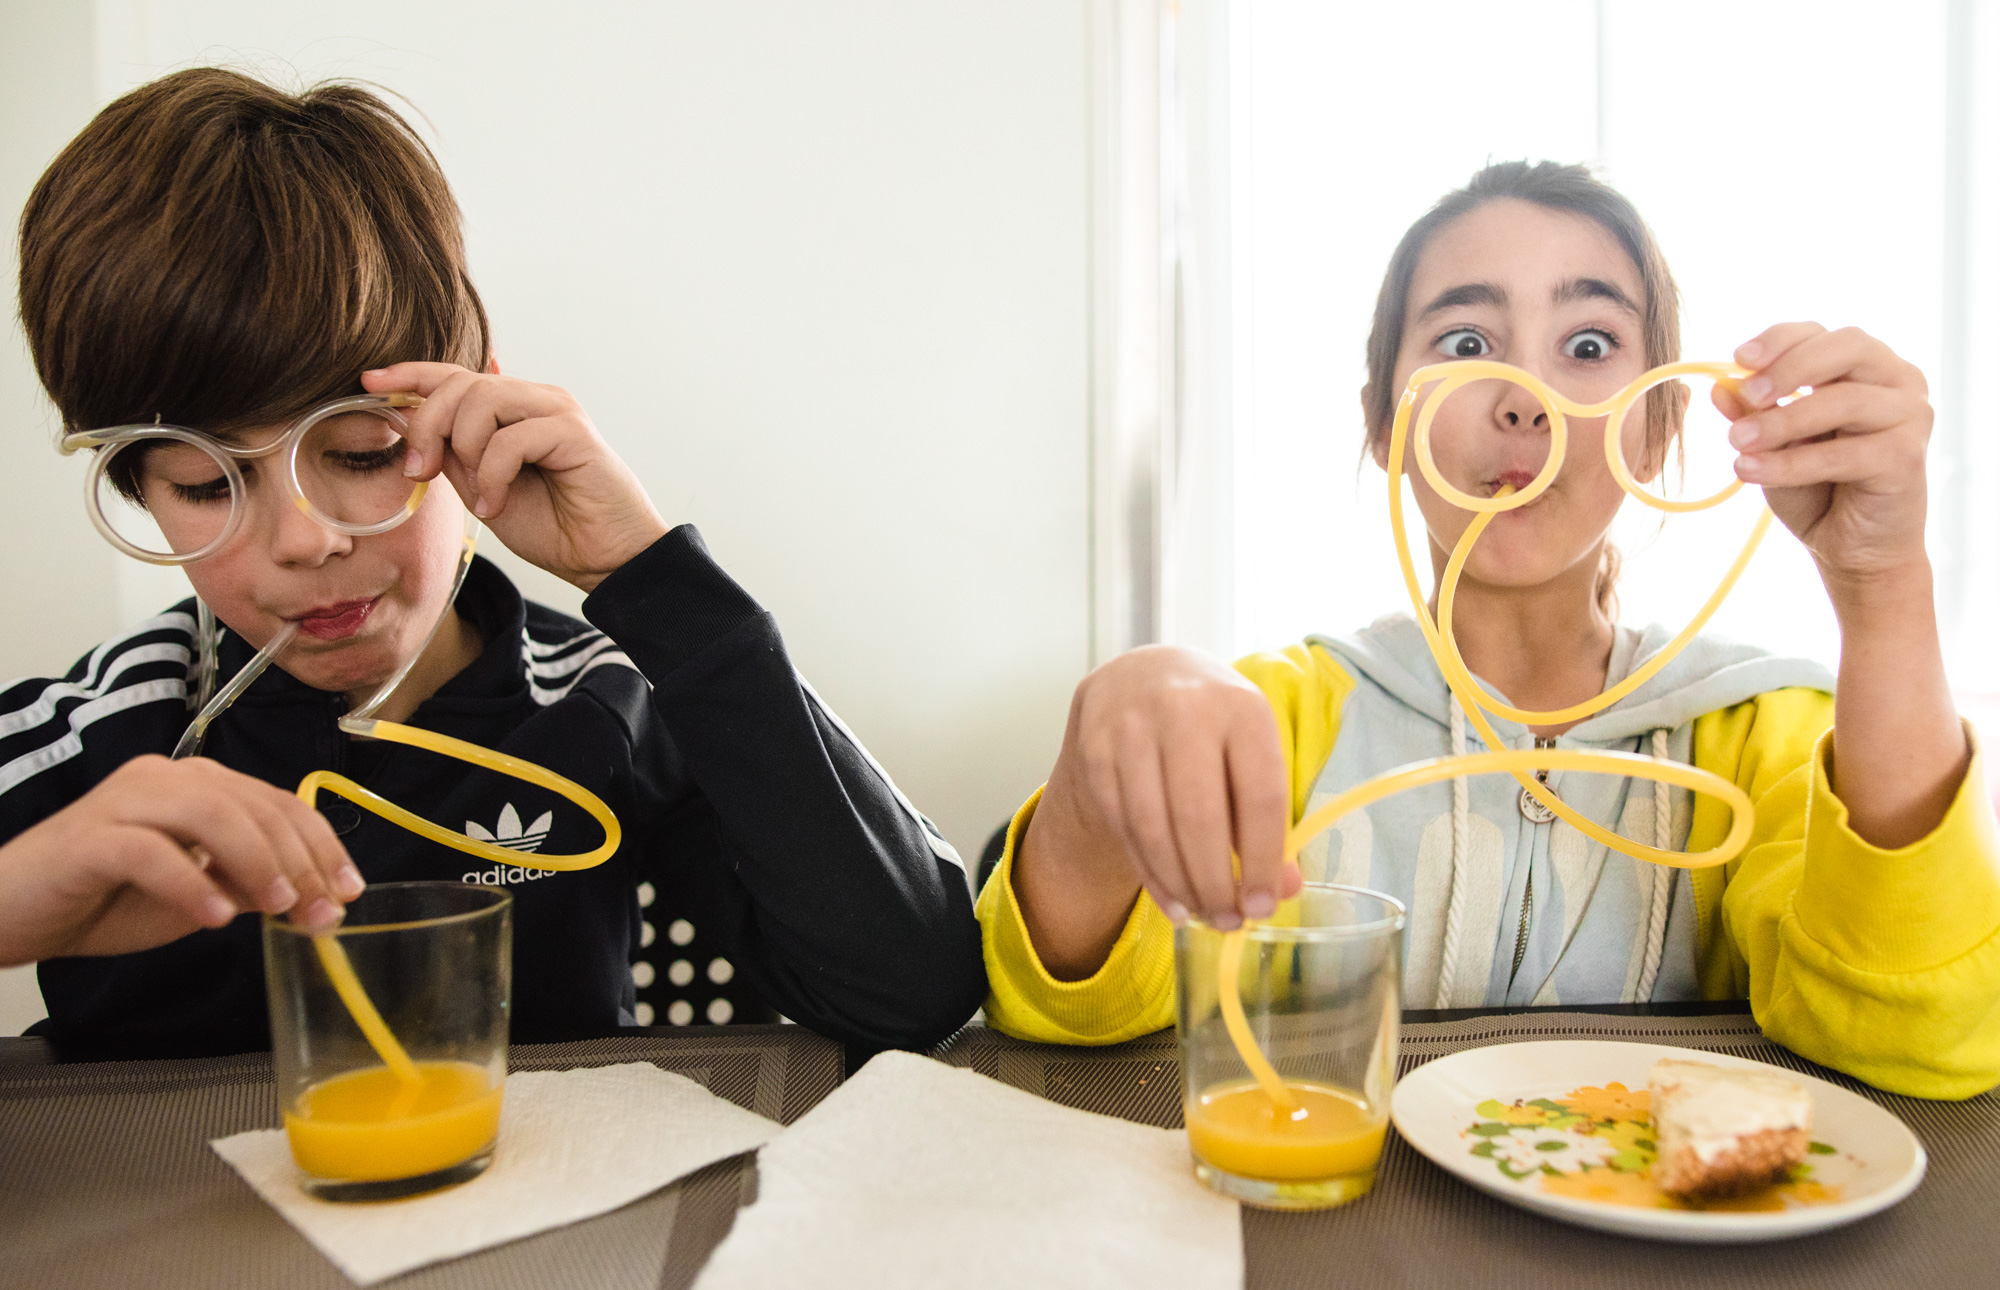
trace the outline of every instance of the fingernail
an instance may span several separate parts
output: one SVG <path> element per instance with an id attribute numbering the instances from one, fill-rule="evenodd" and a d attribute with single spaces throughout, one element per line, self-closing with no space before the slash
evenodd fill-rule
<path id="1" fill-rule="evenodd" d="M 1758 342 L 1753 340 L 1739 347 L 1737 354 L 1740 361 L 1747 365 L 1753 365 L 1763 357 L 1763 346 Z"/>
<path id="2" fill-rule="evenodd" d="M 1242 919 L 1231 910 L 1218 914 L 1208 920 L 1210 926 L 1217 930 L 1225 932 L 1234 931 L 1242 925 Z"/>
<path id="3" fill-rule="evenodd" d="M 206 897 L 202 902 L 203 921 L 210 926 L 221 926 L 232 920 L 237 912 L 235 905 L 227 899 L 220 896 Z"/>
<path id="4" fill-rule="evenodd" d="M 365 882 L 353 864 L 346 864 L 336 873 L 334 881 L 336 889 L 343 898 L 351 900 L 359 895 L 365 888 Z"/>
<path id="5" fill-rule="evenodd" d="M 298 891 L 286 878 L 279 877 L 270 884 L 265 894 L 263 905 L 266 912 L 280 912 L 291 907 L 298 900 Z"/>
<path id="6" fill-rule="evenodd" d="M 1742 387 L 1743 394 L 1754 404 L 1760 404 L 1772 393 L 1772 382 L 1766 377 L 1760 375 L 1747 380 Z"/>
<path id="7" fill-rule="evenodd" d="M 485 499 L 481 498 L 475 502 L 473 510 L 476 516 L 482 520 L 488 517 L 491 509 Z"/>
<path id="8" fill-rule="evenodd" d="M 1189 911 L 1178 902 L 1170 901 L 1162 908 L 1165 914 L 1174 925 L 1179 926 L 1189 921 Z"/>
<path id="9" fill-rule="evenodd" d="M 1259 919 L 1269 917 L 1275 910 L 1277 902 L 1275 898 L 1269 891 L 1255 890 L 1246 893 L 1243 899 L 1243 912 L 1247 917 Z"/>
<path id="10" fill-rule="evenodd" d="M 1748 449 L 1756 443 L 1759 437 L 1761 428 L 1755 418 L 1748 418 L 1737 423 L 1730 429 L 1729 438 L 1732 445 L 1740 450 Z"/>
<path id="11" fill-rule="evenodd" d="M 1761 472 L 1761 459 L 1749 456 L 1738 457 L 1735 466 L 1735 470 L 1739 478 L 1749 481 L 1755 481 Z"/>
<path id="12" fill-rule="evenodd" d="M 363 376 L 366 377 L 384 375 L 388 369 L 370 369 L 363 372 Z"/>
<path id="13" fill-rule="evenodd" d="M 324 899 L 316 899 L 306 909 L 301 919 L 304 926 L 311 930 L 319 931 L 328 929 L 339 924 L 342 919 L 342 911 L 340 907 Z"/>
<path id="14" fill-rule="evenodd" d="M 414 449 L 407 451 L 403 472 L 404 476 L 413 478 L 421 474 L 424 468 L 424 463 L 421 453 Z"/>

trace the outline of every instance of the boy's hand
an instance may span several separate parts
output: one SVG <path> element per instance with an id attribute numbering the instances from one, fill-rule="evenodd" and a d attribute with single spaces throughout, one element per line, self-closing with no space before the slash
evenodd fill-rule
<path id="1" fill-rule="evenodd" d="M 1141 885 L 1175 921 L 1192 914 L 1225 929 L 1268 914 L 1299 889 L 1300 872 L 1282 859 L 1290 802 L 1284 758 L 1270 706 L 1261 691 L 1229 666 L 1192 650 L 1153 645 L 1131 651 L 1098 668 L 1077 688 L 1061 753 L 1017 858 L 1016 889 L 1043 964 L 1060 977 L 1075 980 L 1096 970 L 1115 941 Z M 1240 857 L 1240 881 L 1231 858 Z"/>
<path id="2" fill-rule="evenodd" d="M 431 480 L 442 472 L 468 506 L 515 553 L 587 592 L 668 531 L 635 475 L 607 445 L 579 404 L 565 390 L 490 373 L 480 374 L 452 364 L 411 362 L 362 373 L 363 387 L 373 393 L 416 392 L 426 403 L 407 412 L 410 450 L 404 468 L 414 479 Z"/>
<path id="3" fill-rule="evenodd" d="M 203 927 L 221 927 L 243 911 L 286 912 L 308 930 L 324 930 L 340 923 L 343 902 L 360 894 L 364 883 L 324 817 L 291 794 L 202 758 L 175 761 L 151 755 L 128 762 L 71 805 L 0 846 L 0 966 L 64 956 L 131 953 L 166 943 Z"/>
<path id="4" fill-rule="evenodd" d="M 1845 588 L 1900 577 L 1924 563 L 1925 451 L 1933 420 L 1924 375 L 1879 341 L 1852 327 L 1833 332 L 1810 322 L 1775 325 L 1736 351 L 1736 361 L 1756 373 L 1734 393 L 1719 384 L 1714 391 L 1715 406 L 1734 421 L 1729 438 L 1740 453 L 1735 469 L 1743 480 L 1762 485 L 1770 508 L 1815 556 L 1837 599 Z M 1804 386 L 1812 392 L 1780 408 L 1776 399 Z"/>

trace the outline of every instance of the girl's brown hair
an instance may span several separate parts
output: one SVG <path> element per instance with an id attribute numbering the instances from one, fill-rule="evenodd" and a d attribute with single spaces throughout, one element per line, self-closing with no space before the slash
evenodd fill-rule
<path id="1" fill-rule="evenodd" d="M 490 348 L 488 320 L 465 265 L 460 213 L 435 158 L 411 126 L 378 96 L 353 84 L 324 84 L 295 95 L 235 72 L 206 67 L 174 73 L 134 90 L 107 106 L 51 164 L 29 197 L 20 222 L 19 310 L 39 376 L 70 430 L 163 420 L 219 433 L 273 423 L 357 389 L 360 372 L 408 359 L 485 366 Z"/>
<path id="2" fill-rule="evenodd" d="M 1372 454 L 1388 437 L 1401 390 L 1396 386 L 1396 364 L 1404 335 L 1410 289 L 1419 260 L 1438 230 L 1493 199 L 1511 198 L 1587 217 L 1612 234 L 1629 255 L 1639 273 L 1642 290 L 1642 344 L 1648 369 L 1676 361 L 1680 353 L 1679 292 L 1667 264 L 1644 220 L 1625 196 L 1594 177 L 1584 165 L 1518 161 L 1489 164 L 1463 187 L 1447 194 L 1407 230 L 1391 257 L 1377 300 L 1367 346 L 1366 450 Z M 1680 432 L 1689 389 L 1677 380 L 1655 387 L 1646 397 L 1646 444 L 1650 460 L 1660 462 Z M 1598 599 L 1609 611 L 1618 564 L 1618 553 L 1608 542 L 1598 581 Z"/>

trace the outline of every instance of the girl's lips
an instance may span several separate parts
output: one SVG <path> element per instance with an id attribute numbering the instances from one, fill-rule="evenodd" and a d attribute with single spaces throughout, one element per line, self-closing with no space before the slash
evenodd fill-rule
<path id="1" fill-rule="evenodd" d="M 296 619 L 302 632 L 321 640 L 337 640 L 350 636 L 359 631 L 378 599 L 372 598 L 313 608 Z"/>

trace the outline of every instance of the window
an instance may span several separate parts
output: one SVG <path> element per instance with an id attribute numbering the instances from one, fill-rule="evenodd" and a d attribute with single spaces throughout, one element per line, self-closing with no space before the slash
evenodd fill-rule
<path id="1" fill-rule="evenodd" d="M 1194 565 L 1204 549 L 1226 553 L 1229 588 L 1186 639 L 1237 650 L 1283 646 L 1310 632 L 1344 632 L 1407 606 L 1387 532 L 1384 478 L 1359 460 L 1364 339 L 1381 274 L 1400 233 L 1437 198 L 1491 159 L 1587 161 L 1634 200 L 1655 231 L 1683 290 L 1683 355 L 1720 359 L 1769 323 L 1800 318 L 1865 327 L 1926 372 L 1938 416 L 1931 461 L 1931 549 L 1952 677 L 1971 707 L 2000 686 L 2000 496 L 2000 401 L 1978 395 L 2000 373 L 1984 337 L 2000 317 L 2000 17 L 1962 0 L 1877 4 L 1798 0 L 1644 6 L 1557 0 L 1494 6 L 1439 0 L 1420 6 L 1327 5 L 1316 0 L 1241 0 L 1216 19 L 1217 5 L 1182 5 L 1181 82 L 1225 81 L 1185 108 L 1194 159 L 1181 247 L 1214 283 L 1184 296 L 1182 308 L 1203 312 L 1186 331 L 1226 373 L 1225 413 L 1180 433 L 1226 439 L 1232 469 L 1180 481 L 1181 493 L 1225 489 L 1215 540 L 1168 543 Z M 1705 599 L 1745 536 L 1762 496 L 1749 489 L 1718 510 L 1667 520 L 1629 505 L 1617 533 L 1627 560 L 1620 590 L 1624 621 L 1683 623 Z M 1777 525 L 1710 630 L 1834 664 L 1837 628 L 1809 556 Z M 1729 474 L 1720 421 L 1699 390 L 1689 425 L 1688 496 Z M 1227 139 L 1227 165 L 1201 160 L 1215 138 Z"/>

